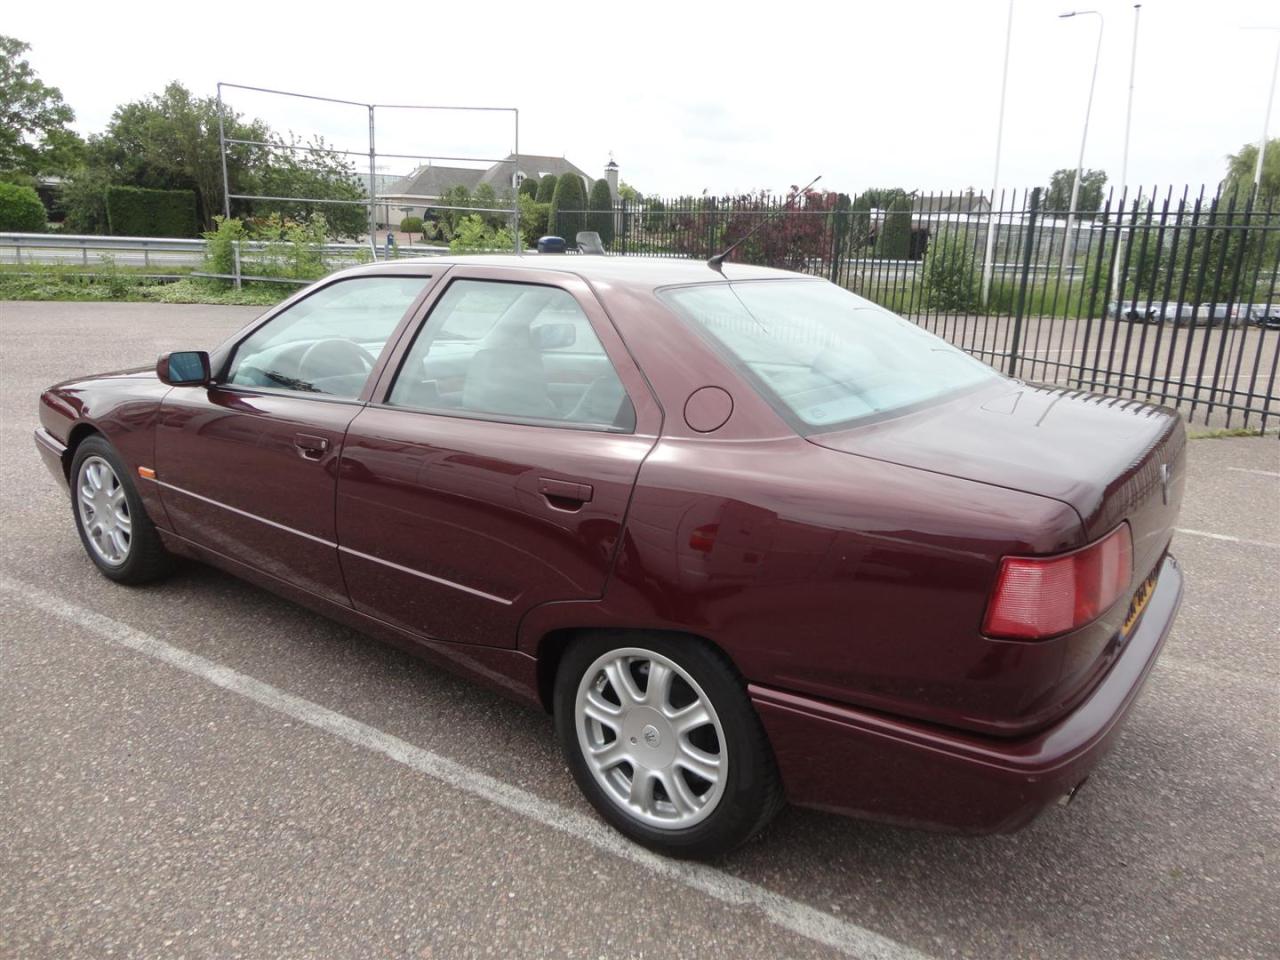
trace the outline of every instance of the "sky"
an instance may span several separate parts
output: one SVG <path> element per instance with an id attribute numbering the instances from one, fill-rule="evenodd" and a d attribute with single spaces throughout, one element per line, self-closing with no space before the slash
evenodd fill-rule
<path id="1" fill-rule="evenodd" d="M 646 194 L 725 194 L 802 185 L 821 173 L 820 187 L 847 192 L 892 185 L 929 192 L 992 188 L 1008 0 L 811 3 L 706 2 L 651 0 L 395 4 L 224 2 L 215 5 L 65 0 L 51 7 L 16 0 L 8 4 L 0 31 L 30 43 L 29 60 L 45 82 L 60 87 L 82 134 L 101 132 L 117 105 L 148 96 L 176 79 L 198 94 L 213 96 L 219 81 L 367 102 L 518 107 L 521 152 L 566 156 L 595 177 L 613 155 L 624 180 Z M 1280 15 L 1276 0 L 1149 0 L 1141 5 L 1128 181 L 1133 186 L 1218 183 L 1229 155 L 1261 135 L 1280 29 Z M 1100 21 L 1103 36 L 1084 164 L 1120 178 L 1134 16 L 1133 3 L 1085 0 L 1103 15 L 1059 19 L 1072 0 L 1014 0 L 1000 187 L 1020 189 L 1047 182 L 1053 170 L 1076 165 Z M 383 110 L 375 113 L 378 152 L 498 158 L 515 146 L 514 113 Z M 225 90 L 233 108 L 303 137 L 319 133 L 340 147 L 367 152 L 368 110 Z M 406 173 L 416 161 L 382 157 L 379 172 Z M 1268 129 L 1280 137 L 1280 103 Z"/>

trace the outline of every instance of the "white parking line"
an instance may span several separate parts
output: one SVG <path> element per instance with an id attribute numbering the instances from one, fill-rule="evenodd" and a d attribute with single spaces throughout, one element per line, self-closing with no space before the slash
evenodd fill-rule
<path id="1" fill-rule="evenodd" d="M 1186 528 L 1175 528 L 1176 533 L 1207 538 L 1213 540 L 1250 545 L 1274 549 L 1280 549 L 1280 543 L 1276 543 L 1249 539 Z"/>
<path id="2" fill-rule="evenodd" d="M 136 651 L 355 745 L 379 753 L 418 772 L 538 822 L 642 868 L 664 880 L 680 883 L 730 906 L 759 911 L 771 924 L 861 960 L 929 960 L 927 955 L 864 928 L 708 866 L 667 859 L 635 845 L 599 821 L 569 809 L 332 710 L 167 643 L 155 637 L 19 580 L 0 579 L 0 590 L 111 643 Z"/>
<path id="3" fill-rule="evenodd" d="M 1227 467 L 1228 471 L 1245 473 L 1270 477 L 1280 478 L 1280 472 L 1249 468 Z"/>

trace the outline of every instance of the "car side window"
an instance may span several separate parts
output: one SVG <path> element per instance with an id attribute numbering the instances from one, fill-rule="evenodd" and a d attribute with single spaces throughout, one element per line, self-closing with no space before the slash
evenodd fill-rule
<path id="1" fill-rule="evenodd" d="M 319 290 L 280 313 L 239 344 L 234 353 L 227 384 L 280 389 L 352 399 L 359 396 L 383 346 L 430 278 L 401 276 L 371 276 L 340 281 Z"/>
<path id="2" fill-rule="evenodd" d="M 543 285 L 459 279 L 452 282 L 436 304 L 404 360 L 388 399 L 389 404 L 448 414 L 518 422 L 546 422 L 583 428 L 627 432 L 635 429 L 635 411 L 610 360 L 578 302 L 564 289 Z"/>

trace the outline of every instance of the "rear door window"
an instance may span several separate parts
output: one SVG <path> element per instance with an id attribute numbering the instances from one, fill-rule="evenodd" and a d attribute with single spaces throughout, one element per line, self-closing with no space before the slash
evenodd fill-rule
<path id="1" fill-rule="evenodd" d="M 581 307 L 567 290 L 545 285 L 461 279 L 453 281 L 438 301 L 405 358 L 388 398 L 388 404 L 459 416 L 630 433 L 635 427 L 635 411 L 609 358 Z"/>

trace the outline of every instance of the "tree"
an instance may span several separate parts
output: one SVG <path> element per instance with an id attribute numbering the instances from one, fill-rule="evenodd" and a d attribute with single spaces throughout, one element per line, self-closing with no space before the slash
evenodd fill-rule
<path id="1" fill-rule="evenodd" d="M 0 183 L 0 231 L 7 231 L 25 233 L 43 233 L 46 225 L 46 214 L 44 206 L 35 190 L 31 187 L 8 183 Z"/>
<path id="2" fill-rule="evenodd" d="M 523 194 L 518 197 L 520 220 L 520 230 L 524 246 L 531 249 L 536 247 L 538 239 L 547 234 L 548 221 L 550 205 L 538 202 L 528 195 Z"/>
<path id="3" fill-rule="evenodd" d="M 614 212 L 613 201 L 608 182 L 604 179 L 598 179 L 593 183 L 588 202 L 587 229 L 597 232 L 607 249 L 614 241 Z"/>
<path id="4" fill-rule="evenodd" d="M 852 250 L 858 251 L 867 246 L 871 238 L 870 211 L 873 207 L 867 194 L 863 193 L 853 200 L 851 207 L 850 245 Z"/>
<path id="5" fill-rule="evenodd" d="M 65 214 L 65 229 L 77 234 L 108 234 L 109 230 L 106 203 L 106 189 L 113 184 L 108 174 L 103 169 L 84 167 L 74 172 L 62 188 L 59 199 Z"/>
<path id="6" fill-rule="evenodd" d="M 885 216 L 876 248 L 876 257 L 884 259 L 908 259 L 911 251 L 911 215 L 912 203 L 910 197 L 902 196 L 892 202 Z"/>
<path id="7" fill-rule="evenodd" d="M 196 98 L 180 83 L 170 83 L 160 95 L 117 107 L 103 136 L 89 139 L 88 165 L 103 169 L 114 183 L 160 189 L 195 189 L 202 225 L 212 227 L 213 217 L 223 212 L 222 168 L 219 148 L 217 103 L 214 98 Z M 273 162 L 263 148 L 237 144 L 228 147 L 228 177 L 235 193 L 259 193 L 249 171 L 255 168 L 260 176 Z M 230 109 L 225 117 L 227 138 L 265 142 L 272 140 L 270 129 L 260 121 L 245 123 Z"/>
<path id="8" fill-rule="evenodd" d="M 536 200 L 539 186 L 539 179 L 532 177 L 527 177 L 521 183 L 518 191 L 518 195 L 523 196 L 527 196 L 531 199 Z"/>
<path id="9" fill-rule="evenodd" d="M 584 186 L 582 180 L 577 174 L 566 172 L 559 177 L 551 203 L 548 229 L 550 233 L 562 237 L 570 244 L 574 244 L 578 232 L 586 229 L 586 200 Z"/>
<path id="10" fill-rule="evenodd" d="M 254 193 L 266 196 L 303 198 L 295 201 L 244 201 L 245 207 L 256 216 L 276 214 L 286 221 L 311 222 L 315 214 L 322 214 L 327 228 L 334 237 L 359 237 L 369 229 L 368 208 L 361 202 L 367 198 L 367 193 L 346 158 L 331 149 L 323 138 L 316 137 L 304 144 L 291 135 L 288 146 L 262 150 L 259 161 L 245 168 L 242 181 L 232 181 L 233 192 Z"/>
<path id="11" fill-rule="evenodd" d="M 470 191 L 465 185 L 459 184 L 445 191 L 440 198 L 441 206 L 452 209 L 442 209 L 438 211 L 439 221 L 446 226 L 449 238 L 453 236 L 462 220 L 468 215 L 467 211 L 474 205 Z"/>
<path id="12" fill-rule="evenodd" d="M 558 182 L 558 178 L 553 175 L 548 175 L 541 178 L 538 183 L 538 190 L 535 198 L 538 203 L 551 203 Z"/>
<path id="13" fill-rule="evenodd" d="M 0 35 L 0 169 L 17 169 L 33 174 L 44 172 L 61 172 L 73 165 L 82 145 L 80 139 L 67 125 L 74 119 L 74 112 L 63 100 L 60 90 L 42 83 L 22 55 L 30 49 L 29 45 L 14 38 Z"/>
<path id="14" fill-rule="evenodd" d="M 876 209 L 883 210 L 889 208 L 896 200 L 909 195 L 905 189 L 898 187 L 892 188 L 875 188 L 865 191 L 858 199 L 864 203 L 867 210 Z"/>
<path id="15" fill-rule="evenodd" d="M 511 215 L 504 213 L 491 212 L 503 206 L 500 202 L 494 188 L 489 183 L 480 183 L 473 194 L 474 207 L 481 208 L 480 214 L 487 227 L 493 230 L 497 230 L 507 225 Z"/>
<path id="16" fill-rule="evenodd" d="M 1238 203 L 1243 203 L 1244 197 L 1252 186 L 1257 165 L 1258 147 L 1254 142 L 1243 146 L 1236 154 L 1228 155 L 1228 171 L 1223 183 L 1223 193 L 1236 195 Z M 1264 160 L 1259 192 L 1254 205 L 1255 210 L 1266 210 L 1270 205 L 1280 211 L 1280 138 L 1268 139 Z"/>
<path id="17" fill-rule="evenodd" d="M 620 181 L 618 190 L 619 198 L 630 204 L 639 203 L 643 198 L 639 191 L 624 181 Z"/>
<path id="18" fill-rule="evenodd" d="M 1078 192 L 1075 212 L 1075 216 L 1080 219 L 1092 219 L 1101 208 L 1107 177 L 1104 171 L 1090 169 L 1083 172 Z M 1074 167 L 1056 170 L 1051 176 L 1049 189 L 1044 202 L 1043 211 L 1065 215 L 1070 209 L 1070 202 L 1075 172 Z"/>

